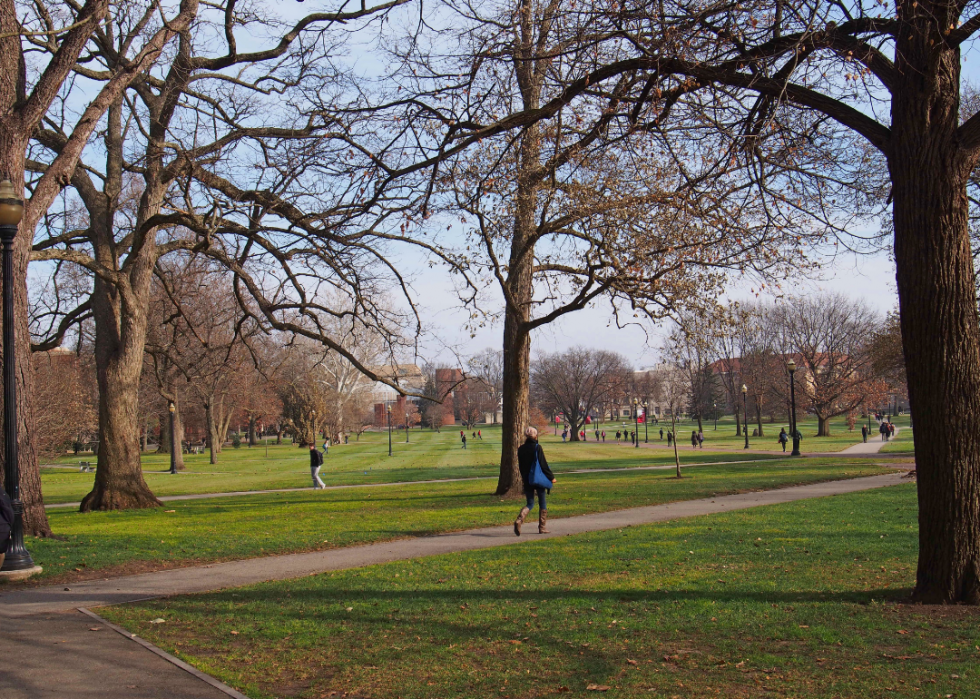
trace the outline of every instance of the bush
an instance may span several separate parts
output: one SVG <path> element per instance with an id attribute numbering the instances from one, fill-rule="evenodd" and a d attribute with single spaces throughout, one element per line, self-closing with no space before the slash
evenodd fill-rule
<path id="1" fill-rule="evenodd" d="M 241 436 L 239 433 L 236 432 L 231 434 L 231 440 L 233 448 L 237 449 L 240 448 L 242 443 Z"/>

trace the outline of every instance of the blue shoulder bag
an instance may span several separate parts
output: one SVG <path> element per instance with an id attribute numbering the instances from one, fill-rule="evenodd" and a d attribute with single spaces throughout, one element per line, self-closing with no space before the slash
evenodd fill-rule
<path id="1" fill-rule="evenodd" d="M 535 461 L 530 474 L 530 481 L 532 486 L 550 490 L 553 486 L 552 481 L 545 476 L 539 462 L 538 455 L 539 446 L 536 446 L 535 457 Z"/>

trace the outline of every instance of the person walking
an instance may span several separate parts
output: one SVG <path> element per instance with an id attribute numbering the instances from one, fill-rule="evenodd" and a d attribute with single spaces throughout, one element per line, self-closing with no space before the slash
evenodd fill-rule
<path id="1" fill-rule="evenodd" d="M 660 433 L 660 440 L 663 441 L 664 435 L 664 429 L 661 427 L 659 431 Z"/>
<path id="2" fill-rule="evenodd" d="M 594 432 L 595 437 L 595 441 L 598 442 L 600 441 L 600 432 L 597 428 Z"/>
<path id="3" fill-rule="evenodd" d="M 568 430 L 566 426 L 563 430 L 562 435 L 561 433 L 562 441 L 565 442 L 566 441 L 568 434 Z"/>
<path id="4" fill-rule="evenodd" d="M 884 442 L 888 441 L 888 428 L 886 423 L 883 420 L 880 424 L 879 431 L 881 435 L 881 440 Z"/>
<path id="5" fill-rule="evenodd" d="M 621 431 L 617 430 L 615 435 L 616 439 L 616 442 L 619 443 L 621 438 Z"/>
<path id="6" fill-rule="evenodd" d="M 538 533 L 543 534 L 550 533 L 547 527 L 547 513 L 546 492 L 550 493 L 550 489 L 531 483 L 531 477 L 536 462 L 544 475 L 553 485 L 556 480 L 546 461 L 543 450 L 537 440 L 538 432 L 534 427 L 528 427 L 525 433 L 526 437 L 525 443 L 518 450 L 519 471 L 521 475 L 526 503 L 514 523 L 514 531 L 516 536 L 521 536 L 521 529 L 526 517 L 535 506 L 535 494 L 538 500 L 539 514 Z"/>
<path id="7" fill-rule="evenodd" d="M 697 432 L 693 430 L 692 429 L 691 441 L 693 450 L 694 449 L 696 449 L 698 445 L 698 441 Z"/>
<path id="8" fill-rule="evenodd" d="M 601 434 L 601 438 L 603 443 L 605 442 L 606 433 L 605 433 L 604 429 Z"/>
<path id="9" fill-rule="evenodd" d="M 315 443 L 309 444 L 310 450 L 310 466 L 314 489 L 321 489 L 325 487 L 324 483 L 319 477 L 319 472 L 324 462 L 323 455 L 318 451 Z"/>
<path id="10" fill-rule="evenodd" d="M 697 434 L 698 438 L 698 444 L 699 448 L 703 449 L 704 436 L 702 430 L 701 432 L 700 428 Z"/>
<path id="11" fill-rule="evenodd" d="M 482 429 L 477 431 L 477 436 L 482 442 Z"/>
<path id="12" fill-rule="evenodd" d="M 867 443 L 868 434 L 868 430 L 867 425 L 862 425 L 861 431 L 862 435 L 863 443 Z"/>
<path id="13" fill-rule="evenodd" d="M 673 436 L 671 431 L 667 431 L 667 445 L 670 446 L 672 445 L 672 438 Z"/>
<path id="14" fill-rule="evenodd" d="M 461 432 L 461 435 L 462 449 L 467 449 L 467 440 L 466 436 L 464 432 Z"/>
<path id="15" fill-rule="evenodd" d="M 778 436 L 778 441 L 782 447 L 782 451 L 785 452 L 788 440 L 788 435 L 785 428 L 781 428 L 781 430 Z"/>

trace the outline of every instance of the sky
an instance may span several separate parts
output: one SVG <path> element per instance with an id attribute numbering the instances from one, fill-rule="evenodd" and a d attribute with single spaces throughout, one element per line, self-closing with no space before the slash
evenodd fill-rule
<path id="1" fill-rule="evenodd" d="M 567 315 L 558 321 L 532 333 L 532 353 L 561 351 L 577 346 L 613 351 L 621 354 L 637 368 L 653 366 L 659 362 L 658 347 L 670 328 L 652 326 L 616 328 L 607 303 L 599 303 L 594 307 Z M 464 357 L 475 354 L 487 348 L 499 349 L 502 344 L 502 322 L 477 331 L 473 337 L 464 329 L 469 313 L 460 307 L 447 274 L 425 274 L 413 281 L 422 319 L 429 331 L 420 351 L 426 361 L 436 359 L 455 364 L 454 352 Z M 796 281 L 792 294 L 839 293 L 858 301 L 883 316 L 897 305 L 894 265 L 886 252 L 872 255 L 840 254 L 833 259 L 827 258 L 819 279 Z M 736 300 L 773 300 L 771 295 L 756 296 L 747 284 L 733 284 L 727 288 L 726 298 Z"/>

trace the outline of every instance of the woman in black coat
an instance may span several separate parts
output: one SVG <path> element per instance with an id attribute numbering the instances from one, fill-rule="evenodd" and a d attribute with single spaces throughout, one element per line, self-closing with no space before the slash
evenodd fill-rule
<path id="1" fill-rule="evenodd" d="M 526 517 L 533 508 L 535 503 L 535 495 L 537 495 L 539 507 L 539 522 L 538 529 L 541 534 L 549 533 L 546 527 L 547 516 L 546 491 L 550 492 L 550 488 L 536 486 L 531 483 L 531 476 L 536 460 L 547 479 L 553 484 L 556 480 L 546 461 L 543 451 L 537 440 L 538 432 L 534 427 L 528 427 L 526 431 L 526 441 L 518 450 L 519 468 L 523 484 L 524 493 L 527 499 L 526 506 L 522 508 L 514 524 L 514 531 L 517 536 L 521 536 L 521 527 Z"/>

